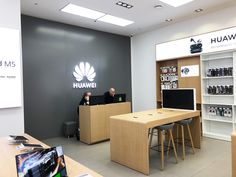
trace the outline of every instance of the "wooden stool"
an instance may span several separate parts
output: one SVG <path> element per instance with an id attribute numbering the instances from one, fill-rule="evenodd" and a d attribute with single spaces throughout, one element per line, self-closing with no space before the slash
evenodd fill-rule
<path id="1" fill-rule="evenodd" d="M 161 143 L 157 145 L 157 149 L 160 144 L 161 147 L 161 151 L 160 149 L 161 157 L 161 162 L 160 169 L 163 170 L 164 168 L 164 153 L 165 149 L 164 148 L 165 134 L 166 130 L 169 134 L 169 140 L 167 148 L 167 152 L 169 152 L 170 146 L 170 142 L 172 142 L 172 144 L 175 156 L 176 162 L 177 163 L 178 163 L 178 159 L 176 150 L 173 138 L 172 131 L 174 124 L 175 123 L 170 123 L 172 124 L 167 124 L 160 126 L 152 128 L 150 133 L 149 134 L 149 145 L 153 150 L 153 147 L 151 147 L 152 139 L 153 134 L 154 136 L 154 131 L 155 129 L 158 130 L 157 135 L 158 137 L 158 134 L 160 139 L 157 140 Z M 159 152 L 158 148 L 157 151 Z"/>
<path id="2" fill-rule="evenodd" d="M 184 136 L 184 126 L 187 126 L 187 128 L 191 144 L 193 155 L 195 152 L 194 146 L 191 133 L 189 125 L 192 123 L 192 118 L 189 119 L 187 119 L 176 122 L 176 124 L 180 126 L 181 127 L 182 143 L 182 158 L 184 161 L 185 157 L 185 140 L 186 140 Z M 178 136 L 178 126 L 177 129 L 177 140 L 179 139 Z M 177 147 L 178 145 L 178 140 L 177 142 Z"/>

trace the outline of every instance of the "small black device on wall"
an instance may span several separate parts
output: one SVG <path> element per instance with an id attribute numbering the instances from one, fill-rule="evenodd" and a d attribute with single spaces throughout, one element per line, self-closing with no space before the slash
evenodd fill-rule
<path id="1" fill-rule="evenodd" d="M 190 40 L 191 44 L 192 42 L 194 43 L 190 45 L 190 51 L 192 54 L 197 53 L 203 52 L 202 51 L 202 41 L 200 39 L 196 42 L 192 37 Z"/>

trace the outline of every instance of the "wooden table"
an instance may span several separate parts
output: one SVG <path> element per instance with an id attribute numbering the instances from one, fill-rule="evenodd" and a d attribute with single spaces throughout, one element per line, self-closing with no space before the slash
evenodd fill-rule
<path id="1" fill-rule="evenodd" d="M 189 118 L 193 118 L 193 122 L 190 126 L 194 144 L 195 148 L 201 148 L 200 117 L 199 119 L 200 113 L 199 111 L 191 111 L 160 109 L 156 109 L 152 110 L 116 116 L 112 116 L 110 119 L 110 146 L 111 160 L 143 173 L 149 176 L 149 152 L 148 133 L 150 128 L 161 125 L 174 122 L 185 119 Z M 187 133 L 184 134 L 187 136 Z"/>
<path id="2" fill-rule="evenodd" d="M 231 141 L 231 146 L 232 160 L 232 177 L 236 177 L 236 132 L 234 132 L 233 134 L 232 132 Z"/>
<path id="3" fill-rule="evenodd" d="M 8 142 L 7 137 L 1 137 L 0 140 L 0 176 L 3 177 L 16 177 L 17 175 L 15 159 L 15 155 L 20 154 L 20 151 L 16 149 L 16 145 L 9 145 Z M 73 160 L 67 156 L 65 156 L 65 159 L 67 171 L 69 177 L 75 177 L 84 174 L 89 174 L 93 176 L 94 177 L 102 177 L 102 176 L 93 171 L 77 162 Z M 29 143 L 40 144 L 45 147 L 50 147 L 45 144 L 34 138 L 26 134 L 24 136 L 28 138 L 29 139 Z"/>

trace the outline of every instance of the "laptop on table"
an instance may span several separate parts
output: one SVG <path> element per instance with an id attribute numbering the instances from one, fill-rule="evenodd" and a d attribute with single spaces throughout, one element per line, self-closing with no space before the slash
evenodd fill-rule
<path id="1" fill-rule="evenodd" d="M 60 146 L 51 148 L 45 149 L 43 149 L 26 153 L 18 155 L 17 154 L 15 158 L 16 160 L 17 176 L 20 177 L 65 177 L 69 176 L 67 174 L 64 156 L 63 153 L 62 148 L 63 147 Z"/>

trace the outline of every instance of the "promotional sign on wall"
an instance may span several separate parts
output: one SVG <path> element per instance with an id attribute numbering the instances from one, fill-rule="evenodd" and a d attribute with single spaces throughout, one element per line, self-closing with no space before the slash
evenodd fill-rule
<path id="1" fill-rule="evenodd" d="M 20 62 L 20 37 L 19 30 L 0 27 L 0 108 L 20 107 L 21 105 L 21 72 L 20 67 L 21 69 Z"/>
<path id="2" fill-rule="evenodd" d="M 199 55 L 203 53 L 207 53 L 221 51 L 227 50 L 234 49 L 236 48 L 236 27 L 232 27 L 234 28 L 230 28 L 201 35 L 191 37 L 178 40 L 164 43 L 156 45 L 156 60 L 160 60 L 176 58 L 190 56 L 195 55 Z"/>
<path id="3" fill-rule="evenodd" d="M 79 64 L 75 66 L 73 74 L 74 77 L 77 82 L 74 82 L 73 84 L 73 88 L 96 88 L 96 82 L 94 82 L 95 76 L 96 78 L 96 73 L 93 66 L 92 66 L 87 62 L 80 62 Z"/>
<path id="4" fill-rule="evenodd" d="M 191 65 L 187 66 L 181 66 L 181 77 L 194 77 L 199 76 L 199 65 Z"/>

